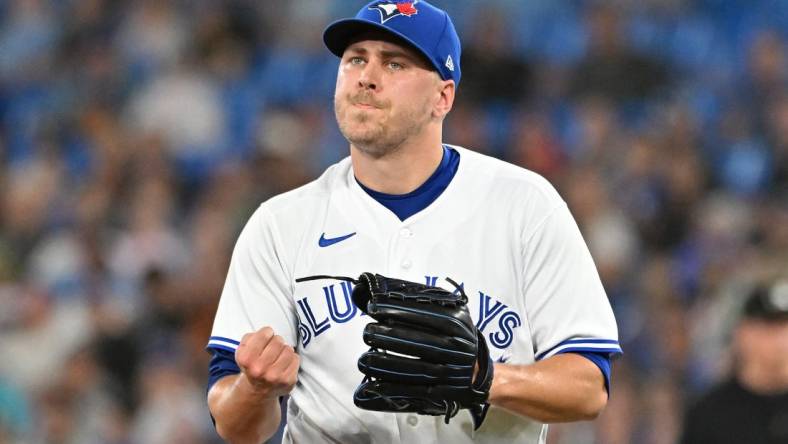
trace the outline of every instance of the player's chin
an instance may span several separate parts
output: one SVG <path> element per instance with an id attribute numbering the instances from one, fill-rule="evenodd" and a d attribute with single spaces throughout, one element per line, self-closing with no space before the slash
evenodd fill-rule
<path id="1" fill-rule="evenodd" d="M 380 124 L 372 120 L 365 118 L 361 118 L 359 119 L 350 119 L 340 126 L 341 129 L 345 138 L 351 141 L 358 140 L 373 141 L 381 136 L 382 132 Z"/>
<path id="2" fill-rule="evenodd" d="M 386 154 L 388 151 L 386 141 L 385 133 L 379 126 L 362 130 L 343 133 L 348 141 L 357 148 L 363 152 L 374 157 L 379 157 Z"/>
<path id="3" fill-rule="evenodd" d="M 346 139 L 351 142 L 354 146 L 359 147 L 366 147 L 375 145 L 379 138 L 379 133 L 367 131 L 367 132 L 360 132 L 346 133 L 345 135 Z"/>

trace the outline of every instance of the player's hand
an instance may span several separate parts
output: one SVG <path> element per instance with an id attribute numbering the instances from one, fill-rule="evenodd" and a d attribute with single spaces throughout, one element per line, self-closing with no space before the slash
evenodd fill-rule
<path id="1" fill-rule="evenodd" d="M 264 398 L 276 398 L 288 394 L 296 384 L 300 359 L 292 347 L 285 343 L 284 339 L 278 335 L 269 327 L 265 327 L 252 333 L 248 333 L 244 335 L 236 351 L 236 361 L 241 370 L 242 376 L 254 391 Z"/>

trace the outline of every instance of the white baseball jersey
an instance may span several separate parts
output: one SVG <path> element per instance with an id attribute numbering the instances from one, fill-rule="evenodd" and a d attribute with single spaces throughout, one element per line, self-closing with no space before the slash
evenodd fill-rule
<path id="1" fill-rule="evenodd" d="M 568 350 L 619 353 L 616 322 L 593 262 L 572 215 L 553 187 L 537 174 L 493 158 L 455 146 L 460 156 L 459 167 L 450 184 L 431 205 L 403 221 L 364 191 L 355 180 L 349 157 L 332 166 L 316 181 L 264 202 L 247 223 L 235 247 L 209 345 L 234 350 L 244 334 L 269 325 L 295 347 L 302 360 L 297 383 L 289 399 L 285 443 L 499 443 L 504 442 L 545 443 L 547 425 L 492 407 L 480 429 L 474 431 L 470 414 L 463 409 L 447 426 L 440 417 L 365 411 L 354 406 L 353 393 L 363 376 L 357 368 L 357 359 L 369 348 L 362 342 L 362 330 L 370 320 L 350 302 L 351 284 L 328 280 L 295 283 L 296 278 L 321 274 L 356 277 L 364 271 L 450 288 L 446 276 L 463 285 L 477 326 L 486 337 L 493 359 L 511 364 L 528 364 Z"/>

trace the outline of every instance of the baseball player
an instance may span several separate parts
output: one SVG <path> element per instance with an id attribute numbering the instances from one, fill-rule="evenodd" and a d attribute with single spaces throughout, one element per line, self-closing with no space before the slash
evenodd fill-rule
<path id="1" fill-rule="evenodd" d="M 311 443 L 455 443 L 546 442 L 547 424 L 595 418 L 606 404 L 610 380 L 610 358 L 620 352 L 615 320 L 588 249 L 564 201 L 549 183 L 535 173 L 442 141 L 442 123 L 452 106 L 461 79 L 460 40 L 447 13 L 423 1 L 374 1 L 362 7 L 355 17 L 334 22 L 323 33 L 328 50 L 340 57 L 334 104 L 337 123 L 350 145 L 350 156 L 330 167 L 315 182 L 265 201 L 252 216 L 238 239 L 207 348 L 213 353 L 207 400 L 219 434 L 231 443 L 259 443 L 271 437 L 280 425 L 280 398 L 289 394 L 284 442 Z M 373 315 L 355 305 L 354 282 L 339 279 L 299 280 L 312 275 L 357 276 L 365 271 L 453 291 L 448 277 L 467 298 L 467 307 L 480 340 L 472 345 L 489 349 L 491 386 L 482 391 L 486 412 L 461 409 L 442 416 L 361 409 L 353 401 L 363 377 L 359 357 L 369 350 L 364 332 Z M 475 379 L 485 363 L 478 361 L 473 370 Z"/>

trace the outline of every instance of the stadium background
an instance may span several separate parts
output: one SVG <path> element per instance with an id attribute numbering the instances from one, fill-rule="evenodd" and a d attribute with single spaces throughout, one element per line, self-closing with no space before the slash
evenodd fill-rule
<path id="1" fill-rule="evenodd" d="M 354 13 L 361 1 L 0 0 L 0 443 L 217 443 L 205 404 L 206 342 L 234 240 L 246 218 L 263 199 L 306 182 L 348 152 L 334 121 L 331 100 L 337 61 L 322 46 L 320 31 L 333 18 Z M 463 77 L 455 107 L 447 122 L 445 141 L 478 149 L 542 173 L 556 185 L 582 227 L 616 313 L 625 357 L 615 363 L 611 403 L 596 422 L 552 427 L 550 443 L 674 443 L 680 433 L 682 411 L 700 392 L 725 375 L 730 362 L 726 335 L 744 291 L 754 281 L 788 269 L 788 62 L 786 56 L 788 0 L 434 1 L 451 11 L 463 41 Z"/>

